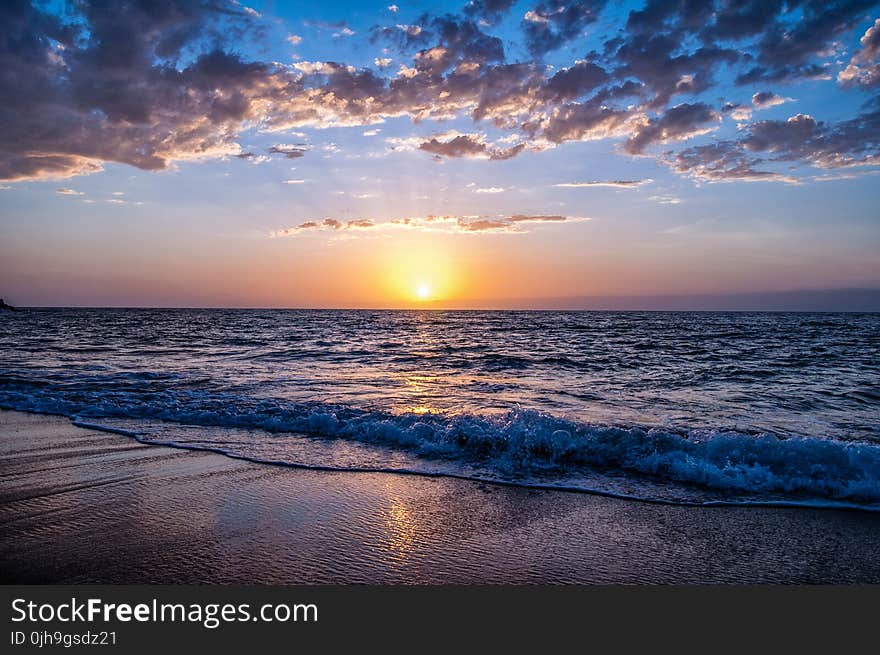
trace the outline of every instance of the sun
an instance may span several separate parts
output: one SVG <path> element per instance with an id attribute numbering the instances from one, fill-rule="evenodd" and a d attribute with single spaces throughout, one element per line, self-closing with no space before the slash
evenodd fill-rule
<path id="1" fill-rule="evenodd" d="M 425 284 L 420 284 L 416 289 L 416 296 L 421 300 L 426 300 L 430 297 L 431 291 L 429 286 Z"/>

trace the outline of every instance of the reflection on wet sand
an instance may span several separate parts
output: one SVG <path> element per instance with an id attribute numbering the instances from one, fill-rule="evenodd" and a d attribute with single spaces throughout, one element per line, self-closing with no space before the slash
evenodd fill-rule
<path id="1" fill-rule="evenodd" d="M 875 551 L 880 515 L 850 512 L 756 508 L 699 508 L 656 506 L 585 495 L 487 486 L 464 481 L 371 474 L 328 473 L 255 465 L 208 453 L 138 445 L 126 437 L 76 428 L 62 418 L 0 412 L 0 578 L 3 582 L 42 583 L 481 583 L 791 582 L 880 583 L 880 566 Z"/>
<path id="2" fill-rule="evenodd" d="M 398 482 L 387 480 L 385 487 L 388 493 L 387 501 L 388 505 L 384 509 L 385 523 L 385 542 L 387 547 L 394 555 L 396 559 L 404 559 L 413 549 L 418 535 L 418 527 L 412 514 L 408 509 L 405 501 L 393 488 Z"/>

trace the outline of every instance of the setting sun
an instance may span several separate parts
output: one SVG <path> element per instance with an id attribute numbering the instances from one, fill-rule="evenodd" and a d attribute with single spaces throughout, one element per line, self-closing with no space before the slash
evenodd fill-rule
<path id="1" fill-rule="evenodd" d="M 430 289 L 427 285 L 423 284 L 417 287 L 416 292 L 417 297 L 421 300 L 427 300 L 430 296 Z"/>

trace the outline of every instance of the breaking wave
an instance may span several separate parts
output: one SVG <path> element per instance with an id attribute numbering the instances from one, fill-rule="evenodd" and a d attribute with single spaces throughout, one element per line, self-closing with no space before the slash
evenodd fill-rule
<path id="1" fill-rule="evenodd" d="M 456 477 L 504 484 L 588 492 L 659 502 L 708 505 L 727 504 L 787 504 L 880 510 L 880 444 L 806 436 L 785 436 L 720 429 L 679 430 L 666 427 L 621 426 L 582 423 L 523 408 L 496 415 L 391 413 L 330 404 L 293 402 L 190 390 L 158 391 L 112 391 L 29 383 L 9 384 L 0 385 L 0 408 L 65 415 L 80 425 L 127 434 L 147 443 L 216 452 L 253 462 L 326 470 L 365 471 Z M 321 448 L 302 449 L 293 445 L 303 439 L 351 443 L 359 446 L 344 464 L 321 455 Z M 384 466 L 386 461 L 403 462 L 400 466 Z M 232 439 L 229 430 L 239 431 Z"/>

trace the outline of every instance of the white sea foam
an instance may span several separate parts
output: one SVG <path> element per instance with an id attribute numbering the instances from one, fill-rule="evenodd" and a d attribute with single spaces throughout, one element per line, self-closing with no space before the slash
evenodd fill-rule
<path id="1" fill-rule="evenodd" d="M 26 389 L 0 391 L 0 408 L 53 413 L 76 417 L 79 424 L 115 430 L 148 443 L 211 451 L 260 463 L 328 470 L 364 470 L 403 474 L 442 475 L 528 486 L 586 491 L 665 502 L 702 496 L 698 504 L 743 503 L 825 505 L 880 509 L 880 444 L 800 436 L 779 437 L 769 433 L 751 434 L 728 430 L 693 430 L 584 424 L 525 409 L 489 416 L 374 412 L 336 405 L 291 403 L 270 399 L 241 398 L 198 392 L 143 394 L 119 392 L 75 391 L 30 386 Z M 255 430 L 291 440 L 303 435 L 367 445 L 374 449 L 411 454 L 407 466 L 389 467 L 355 461 L 343 466 L 314 457 L 308 462 L 280 448 L 272 458 L 251 453 L 235 438 L 226 443 L 214 433 L 202 440 L 197 436 L 188 441 L 173 438 L 149 438 L 137 426 L 159 421 L 188 426 Z M 591 471 L 625 478 L 628 492 L 619 492 L 619 486 L 595 485 L 596 476 L 584 478 Z M 657 484 L 689 489 L 691 493 L 656 495 Z M 113 428 L 113 418 L 132 422 L 134 429 Z M 482 473 L 474 474 L 474 463 Z"/>

